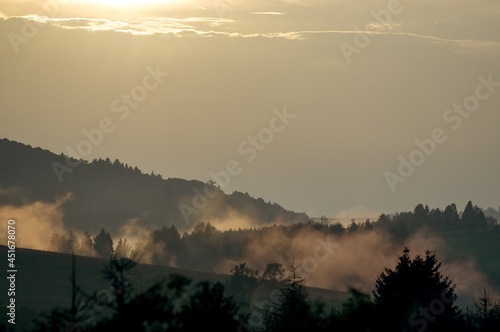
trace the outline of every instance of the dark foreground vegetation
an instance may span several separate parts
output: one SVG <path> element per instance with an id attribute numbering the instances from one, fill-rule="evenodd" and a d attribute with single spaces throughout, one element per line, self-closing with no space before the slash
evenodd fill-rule
<path id="1" fill-rule="evenodd" d="M 142 292 L 135 291 L 131 272 L 137 263 L 127 258 L 113 259 L 102 269 L 103 277 L 109 282 L 110 290 L 86 294 L 74 283 L 72 306 L 67 308 L 56 308 L 47 312 L 32 323 L 32 331 L 105 331 L 115 330 L 138 331 L 189 331 L 206 330 L 229 331 L 439 331 L 500 331 L 500 302 L 485 289 L 477 298 L 474 307 L 464 311 L 454 306 L 457 295 L 456 286 L 440 272 L 441 264 L 433 253 L 427 251 L 424 257 L 412 257 L 408 248 L 404 248 L 394 269 L 386 269 L 377 277 L 373 294 L 364 294 L 354 289 L 350 291 L 351 297 L 339 307 L 330 307 L 320 302 L 311 300 L 293 262 L 284 267 L 280 264 L 270 263 L 262 275 L 244 264 L 235 266 L 229 279 L 224 283 L 199 282 L 193 285 L 191 280 L 181 275 L 172 275 Z M 248 306 L 258 289 L 268 292 L 269 300 L 263 301 L 257 306 Z M 8 330 L 10 326 L 3 325 L 0 330 Z"/>

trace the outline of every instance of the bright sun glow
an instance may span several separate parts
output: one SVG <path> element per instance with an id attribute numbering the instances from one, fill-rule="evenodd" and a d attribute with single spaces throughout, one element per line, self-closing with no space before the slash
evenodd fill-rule
<path id="1" fill-rule="evenodd" d="M 94 3 L 103 5 L 114 6 L 133 6 L 146 5 L 153 4 L 170 3 L 174 1 L 175 0 L 74 0 L 71 2 L 81 2 Z"/>

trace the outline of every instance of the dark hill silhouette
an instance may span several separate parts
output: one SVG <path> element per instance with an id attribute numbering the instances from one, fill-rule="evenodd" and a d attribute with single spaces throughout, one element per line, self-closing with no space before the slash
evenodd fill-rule
<path id="1" fill-rule="evenodd" d="M 251 218 L 256 224 L 265 225 L 277 220 L 288 222 L 304 222 L 308 220 L 307 215 L 286 210 L 276 203 L 267 203 L 261 198 L 256 199 L 247 194 L 238 192 L 227 195 L 223 191 L 209 200 L 206 207 L 198 209 L 190 216 L 188 224 L 178 207 L 181 202 L 193 209 L 200 206 L 193 203 L 197 191 L 203 194 L 207 190 L 212 193 L 215 189 L 214 185 L 199 181 L 176 178 L 162 179 L 160 175 L 142 173 L 137 167 L 131 167 L 120 162 L 100 159 L 89 162 L 81 159 L 79 165 L 62 174 L 62 182 L 58 178 L 52 165 L 66 165 L 79 162 L 62 154 L 58 155 L 46 150 L 6 139 L 0 139 L 0 204 L 20 205 L 27 202 L 37 201 L 52 202 L 70 192 L 75 197 L 63 204 L 64 222 L 67 228 L 85 230 L 95 234 L 102 226 L 112 233 L 118 231 L 119 227 L 131 219 L 138 218 L 139 225 L 148 226 L 174 225 L 180 230 L 190 229 L 198 222 L 203 221 L 208 222 L 215 218 L 223 219 L 236 210 L 241 217 Z M 205 204 L 204 200 L 198 200 L 198 204 Z"/>

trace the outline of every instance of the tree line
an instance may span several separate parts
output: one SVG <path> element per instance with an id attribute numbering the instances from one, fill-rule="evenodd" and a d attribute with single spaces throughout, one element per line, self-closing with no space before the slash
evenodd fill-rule
<path id="1" fill-rule="evenodd" d="M 58 308 L 45 313 L 33 322 L 33 331 L 103 331 L 123 329 L 137 331 L 191 331 L 200 330 L 272 332 L 291 331 L 395 331 L 465 331 L 498 331 L 500 327 L 500 302 L 486 290 L 479 294 L 473 307 L 465 311 L 458 308 L 455 304 L 458 294 L 455 284 L 440 272 L 441 264 L 435 254 L 427 251 L 424 256 L 411 257 L 409 248 L 403 248 L 393 269 L 385 268 L 376 280 L 372 294 L 366 294 L 351 288 L 349 299 L 337 307 L 329 306 L 317 300 L 311 300 L 303 279 L 297 273 L 293 261 L 286 264 L 270 263 L 262 275 L 244 264 L 236 265 L 226 283 L 201 282 L 193 285 L 191 280 L 179 275 L 172 275 L 142 292 L 136 292 L 128 274 L 136 264 L 127 258 L 111 259 L 103 270 L 103 276 L 112 286 L 112 293 L 104 299 L 77 291 L 79 305 L 74 308 Z M 258 308 L 247 305 L 253 293 L 263 285 L 276 291 L 265 305 Z M 90 320 L 87 308 L 97 304 L 106 309 Z"/>
<path id="2" fill-rule="evenodd" d="M 208 189 L 212 191 L 214 183 L 210 181 L 187 180 L 173 177 L 163 177 L 155 172 L 150 171 L 146 172 L 135 166 L 128 165 L 117 159 L 113 160 L 109 159 L 77 160 L 63 154 L 59 154 L 6 139 L 0 139 L 0 182 L 4 191 L 0 191 L 0 204 L 20 206 L 36 201 L 53 202 L 71 192 L 74 198 L 61 206 L 65 225 L 68 229 L 81 229 L 83 225 L 93 234 L 103 227 L 113 234 L 117 233 L 125 221 L 141 216 L 141 225 L 145 227 L 154 227 L 163 223 L 176 224 L 181 231 L 190 229 L 198 222 L 215 218 L 226 218 L 234 211 L 238 211 L 242 217 L 253 219 L 264 225 L 279 218 L 287 222 L 300 222 L 307 221 L 308 215 L 287 210 L 278 204 L 252 197 L 248 193 L 234 192 L 226 195 L 221 189 L 216 197 L 211 198 L 206 208 L 198 209 L 196 202 L 200 199 L 197 193 L 203 193 Z M 197 209 L 199 213 L 190 214 L 188 224 L 180 208 L 181 204 Z M 60 182 L 52 165 L 57 164 L 65 170 Z M 62 165 L 78 165 L 74 167 L 66 168 Z"/>
<path id="3" fill-rule="evenodd" d="M 223 260 L 230 259 L 236 261 L 241 261 L 248 249 L 249 244 L 278 230 L 282 237 L 292 239 L 303 231 L 316 231 L 327 235 L 332 234 L 343 236 L 361 232 L 379 231 L 389 235 L 394 243 L 401 243 L 424 226 L 436 231 L 464 231 L 471 232 L 479 230 L 500 232 L 500 226 L 494 218 L 485 216 L 482 210 L 469 201 L 460 215 L 455 204 L 450 204 L 443 210 L 438 208 L 432 209 L 419 203 L 413 211 L 397 213 L 391 215 L 381 214 L 376 221 L 367 220 L 360 223 L 352 222 L 347 226 L 337 223 L 316 222 L 309 220 L 309 222 L 240 229 L 219 230 L 209 222 L 201 222 L 196 224 L 191 232 L 180 233 L 174 225 L 163 227 L 142 235 L 134 245 L 128 243 L 126 239 L 119 238 L 115 245 L 110 233 L 103 228 L 93 238 L 86 232 L 78 238 L 72 233 L 67 236 L 54 233 L 49 243 L 47 250 L 106 258 L 130 258 L 139 263 L 162 265 L 174 265 L 185 268 L 213 271 Z"/>

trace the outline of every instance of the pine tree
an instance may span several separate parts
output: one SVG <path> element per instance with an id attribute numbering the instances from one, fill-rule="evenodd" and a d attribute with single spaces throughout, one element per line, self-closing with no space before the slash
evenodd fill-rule
<path id="1" fill-rule="evenodd" d="M 450 228 L 454 228 L 459 226 L 460 224 L 460 218 L 458 214 L 456 205 L 453 203 L 446 207 L 443 213 L 443 217 L 445 225 L 445 227 Z"/>
<path id="2" fill-rule="evenodd" d="M 456 322 L 457 310 L 453 305 L 456 298 L 454 287 L 449 279 L 441 274 L 439 270 L 441 266 L 435 255 L 426 250 L 425 259 L 417 255 L 412 261 L 409 250 L 406 246 L 403 251 L 394 270 L 386 268 L 376 281 L 376 288 L 373 293 L 375 302 L 381 310 L 381 319 L 385 322 L 387 331 L 416 331 L 424 329 L 429 332 L 436 331 L 453 331 Z"/>
<path id="3" fill-rule="evenodd" d="M 80 255 L 89 256 L 94 256 L 95 254 L 94 248 L 94 244 L 92 239 L 88 233 L 87 230 L 82 236 L 80 242 L 79 251 L 78 251 Z"/>
<path id="4" fill-rule="evenodd" d="M 481 331 L 500 331 L 500 303 L 492 297 L 491 293 L 484 288 L 480 295 L 477 298 L 475 302 L 472 314 L 473 322 L 476 328 L 477 328 Z"/>
<path id="5" fill-rule="evenodd" d="M 100 257 L 104 258 L 109 259 L 112 257 L 113 253 L 113 242 L 109 233 L 104 230 L 104 228 L 101 228 L 100 233 L 95 236 L 94 241 L 94 248 L 96 252 Z"/>
<path id="6" fill-rule="evenodd" d="M 267 314 L 266 321 L 266 331 L 280 332 L 300 331 L 310 330 L 313 331 L 318 330 L 318 325 L 319 321 L 315 315 L 306 289 L 304 285 L 304 279 L 299 274 L 297 268 L 292 261 L 286 265 L 289 275 L 284 282 L 284 286 L 281 290 L 281 298 L 279 303 L 274 305 Z"/>
<path id="7" fill-rule="evenodd" d="M 109 281 L 111 286 L 113 290 L 113 294 L 115 298 L 115 303 L 113 303 L 114 309 L 121 311 L 124 307 L 127 301 L 131 294 L 133 287 L 132 279 L 128 272 L 137 265 L 135 262 L 127 258 L 121 258 L 119 259 L 111 259 L 108 266 L 103 269 L 104 278 Z"/>
<path id="8" fill-rule="evenodd" d="M 126 258 L 128 258 L 130 250 L 130 248 L 127 243 L 127 239 L 124 239 L 122 242 L 122 238 L 120 238 L 117 244 L 114 254 L 115 259 Z"/>
<path id="9" fill-rule="evenodd" d="M 483 212 L 477 205 L 473 206 L 472 202 L 470 200 L 466 206 L 462 215 L 462 222 L 466 228 L 472 231 L 475 229 L 482 228 L 486 227 L 487 223 L 486 218 Z"/>

